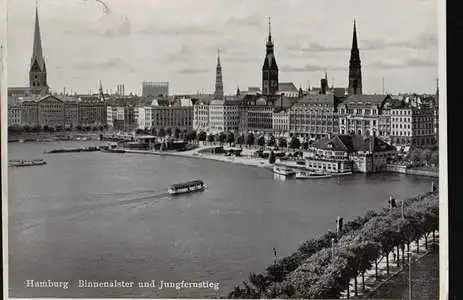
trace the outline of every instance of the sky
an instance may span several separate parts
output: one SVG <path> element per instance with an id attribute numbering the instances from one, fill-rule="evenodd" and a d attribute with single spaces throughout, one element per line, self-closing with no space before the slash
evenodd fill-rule
<path id="1" fill-rule="evenodd" d="M 48 83 L 53 91 L 79 93 L 96 92 L 100 79 L 105 90 L 115 92 L 117 84 L 124 84 L 126 93 L 141 94 L 141 81 L 169 81 L 171 94 L 205 92 L 212 93 L 214 89 L 217 51 L 220 47 L 225 94 L 233 94 L 238 86 L 244 91 L 250 86 L 261 86 L 261 70 L 265 55 L 265 45 L 268 33 L 268 18 L 271 17 L 271 29 L 274 42 L 280 82 L 294 82 L 297 87 L 319 86 L 326 69 L 330 86 L 345 87 L 348 81 L 348 64 L 352 39 L 353 20 L 356 19 L 361 60 L 364 93 L 381 93 L 383 89 L 388 93 L 435 93 L 438 69 L 437 14 L 437 0 L 246 0 L 38 0 L 42 45 L 48 73 Z M 8 0 L 8 86 L 27 86 L 32 48 L 36 0 Z"/>

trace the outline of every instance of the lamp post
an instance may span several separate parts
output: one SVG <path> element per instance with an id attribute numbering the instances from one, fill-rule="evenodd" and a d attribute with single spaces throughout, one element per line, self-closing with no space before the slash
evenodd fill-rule
<path id="1" fill-rule="evenodd" d="M 412 298 L 412 255 L 413 253 L 409 251 L 406 253 L 408 254 L 409 268 L 409 278 L 408 282 L 409 288 L 409 300 L 413 299 Z"/>

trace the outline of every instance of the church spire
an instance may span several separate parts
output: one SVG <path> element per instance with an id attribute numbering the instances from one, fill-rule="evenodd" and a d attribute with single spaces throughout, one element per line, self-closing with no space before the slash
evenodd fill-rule
<path id="1" fill-rule="evenodd" d="M 42 51 L 42 45 L 41 40 L 39 20 L 38 11 L 38 6 L 36 1 L 35 24 L 34 31 L 33 48 L 29 75 L 31 92 L 36 93 L 48 93 L 47 76 L 45 62 Z"/>
<path id="2" fill-rule="evenodd" d="M 223 86 L 222 74 L 222 70 L 220 58 L 220 49 L 218 49 L 217 59 L 216 74 L 215 92 L 214 95 L 216 99 L 223 99 L 224 95 Z"/>
<path id="3" fill-rule="evenodd" d="M 354 19 L 352 44 L 351 53 L 349 64 L 349 77 L 348 94 L 351 95 L 358 94 L 362 94 L 362 84 L 361 65 L 360 56 L 359 52 L 357 39 L 356 20 Z"/>
<path id="4" fill-rule="evenodd" d="M 271 20 L 269 16 L 268 39 L 266 45 L 266 54 L 263 65 L 262 70 L 262 94 L 269 96 L 273 96 L 278 90 L 278 68 L 275 57 L 274 52 L 274 47 L 271 34 Z"/>

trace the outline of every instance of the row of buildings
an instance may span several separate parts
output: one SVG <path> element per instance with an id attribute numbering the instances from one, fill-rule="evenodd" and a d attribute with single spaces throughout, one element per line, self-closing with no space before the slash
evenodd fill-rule
<path id="1" fill-rule="evenodd" d="M 212 133 L 227 132 L 252 132 L 285 136 L 292 134 L 317 139 L 333 133 L 344 135 L 375 136 L 386 142 L 399 146 L 404 145 L 427 146 L 437 144 L 438 112 L 438 90 L 435 97 L 408 97 L 384 95 L 363 95 L 361 65 L 355 21 L 354 22 L 347 88 L 328 87 L 327 73 L 321 80 L 320 87 L 307 90 L 298 89 L 292 82 L 279 82 L 279 71 L 275 55 L 270 25 L 266 45 L 266 52 L 262 68 L 262 87 L 250 87 L 246 92 L 237 88 L 235 95 L 229 96 L 224 95 L 220 52 L 217 58 L 215 92 L 210 95 L 185 95 L 169 96 L 169 87 L 167 82 L 143 82 L 143 97 L 125 96 L 123 85 L 118 86 L 118 98 L 104 93 L 100 82 L 99 95 L 50 95 L 47 80 L 47 73 L 42 50 L 37 9 L 36 12 L 33 52 L 29 74 L 29 88 L 9 88 L 9 96 L 16 99 L 9 106 L 9 125 L 50 126 L 54 127 L 73 128 L 77 126 L 102 126 L 122 130 L 162 128 L 203 131 Z"/>

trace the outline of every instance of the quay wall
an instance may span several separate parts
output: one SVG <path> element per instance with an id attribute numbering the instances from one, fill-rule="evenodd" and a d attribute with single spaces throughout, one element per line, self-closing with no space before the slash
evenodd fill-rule
<path id="1" fill-rule="evenodd" d="M 400 173 L 404 174 L 422 176 L 435 177 L 439 177 L 439 173 L 438 171 L 428 170 L 419 169 L 409 168 L 403 165 L 391 164 L 387 164 L 386 167 L 385 171 L 389 172 Z"/>

